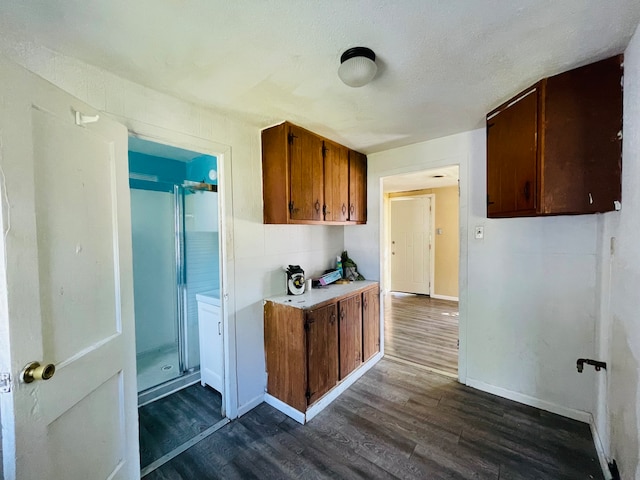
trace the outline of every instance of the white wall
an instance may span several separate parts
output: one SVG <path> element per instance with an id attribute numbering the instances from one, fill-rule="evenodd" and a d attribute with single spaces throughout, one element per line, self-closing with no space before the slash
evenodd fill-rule
<path id="1" fill-rule="evenodd" d="M 624 69 L 623 161 L 622 196 L 622 210 L 618 213 L 607 214 L 603 222 L 601 238 L 601 281 L 602 299 L 600 303 L 601 318 L 598 328 L 598 344 L 600 357 L 609 364 L 606 373 L 599 378 L 598 406 L 596 420 L 605 451 L 609 457 L 616 459 L 623 479 L 640 478 L 640 297 L 638 287 L 640 283 L 640 245 L 638 238 L 640 231 L 640 191 L 638 187 L 640 175 L 640 30 L 637 30 L 625 52 Z M 611 253 L 611 238 L 615 247 Z"/>
<path id="2" fill-rule="evenodd" d="M 586 421 L 594 408 L 595 374 L 593 369 L 586 369 L 582 375 L 576 372 L 576 358 L 593 357 L 595 350 L 597 235 L 598 215 L 488 220 L 486 216 L 486 136 L 483 129 L 369 155 L 368 207 L 369 223 L 365 227 L 345 227 L 345 245 L 367 278 L 380 278 L 380 177 L 459 163 L 461 188 L 460 207 L 460 380 L 473 386 Z M 475 225 L 485 225 L 485 237 L 482 241 L 472 238 Z"/>
<path id="3" fill-rule="evenodd" d="M 187 142 L 177 146 L 191 149 L 203 139 L 226 147 L 232 161 L 222 167 L 225 212 L 227 263 L 224 267 L 230 281 L 225 287 L 228 294 L 229 329 L 236 332 L 236 344 L 230 346 L 232 357 L 237 360 L 237 404 L 241 413 L 261 400 L 265 387 L 262 301 L 265 296 L 284 293 L 284 277 L 281 266 L 290 263 L 300 264 L 310 274 L 329 267 L 343 248 L 343 227 L 327 226 L 275 226 L 262 224 L 262 198 L 260 140 L 260 126 L 247 124 L 207 109 L 162 94 L 76 60 L 34 45 L 12 44 L 7 40 L 0 48 L 0 52 L 97 109 L 111 114 L 131 129 L 143 125 L 145 131 L 163 132 L 158 136 L 168 141 L 178 138 Z"/>

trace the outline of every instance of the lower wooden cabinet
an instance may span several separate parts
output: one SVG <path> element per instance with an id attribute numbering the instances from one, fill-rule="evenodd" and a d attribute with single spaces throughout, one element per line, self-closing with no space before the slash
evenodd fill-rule
<path id="1" fill-rule="evenodd" d="M 359 366 L 362 362 L 362 294 L 358 294 L 347 298 L 338 302 L 339 320 L 339 378 L 343 379 Z"/>
<path id="2" fill-rule="evenodd" d="M 338 327 L 336 305 L 333 304 L 306 312 L 305 319 L 307 358 L 307 388 L 305 396 L 309 405 L 316 401 L 336 385 L 338 378 L 338 359 L 336 355 L 338 347 Z"/>
<path id="3" fill-rule="evenodd" d="M 363 301 L 362 327 L 363 349 L 363 361 L 366 361 L 376 353 L 380 351 L 380 318 L 379 314 L 380 306 L 379 289 L 369 289 L 362 293 Z"/>
<path id="4" fill-rule="evenodd" d="M 264 306 L 265 355 L 267 375 L 267 393 L 302 413 L 379 351 L 380 339 L 379 285 L 371 282 L 363 288 L 351 287 L 351 292 L 317 302 L 309 298 L 307 307 L 292 306 L 291 298 L 300 299 L 305 297 L 282 297 L 278 300 L 266 300 Z"/>

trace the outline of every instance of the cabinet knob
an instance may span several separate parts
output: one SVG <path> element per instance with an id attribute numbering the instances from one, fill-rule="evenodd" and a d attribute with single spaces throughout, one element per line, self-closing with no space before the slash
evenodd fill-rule
<path id="1" fill-rule="evenodd" d="M 319 212 L 320 208 L 319 200 L 316 200 L 314 207 L 315 207 L 316 212 Z"/>
<path id="2" fill-rule="evenodd" d="M 342 207 L 342 212 L 343 216 L 345 216 L 347 211 L 347 208 L 345 204 L 343 202 Z"/>

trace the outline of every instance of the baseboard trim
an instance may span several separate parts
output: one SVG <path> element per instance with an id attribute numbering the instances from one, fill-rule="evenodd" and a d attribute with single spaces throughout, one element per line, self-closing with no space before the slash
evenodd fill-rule
<path id="1" fill-rule="evenodd" d="M 273 396 L 268 393 L 264 395 L 264 402 L 273 407 L 291 418 L 301 424 L 305 424 L 305 414 L 301 412 Z"/>
<path id="2" fill-rule="evenodd" d="M 250 411 L 265 401 L 265 396 L 266 395 L 262 394 L 255 397 L 248 402 L 238 407 L 237 412 L 237 419 Z"/>
<path id="3" fill-rule="evenodd" d="M 597 428 L 593 415 L 589 415 L 590 419 L 589 423 L 594 443 L 595 448 L 598 456 L 599 461 L 605 480 L 612 480 L 613 477 L 609 468 L 607 456 L 606 456 L 602 442 L 599 434 Z"/>
<path id="4" fill-rule="evenodd" d="M 486 383 L 478 380 L 467 378 L 466 385 L 479 390 L 489 393 L 553 413 L 585 423 L 590 424 L 591 420 L 591 414 L 587 412 L 566 407 L 531 396 L 492 385 Z"/>
<path id="5" fill-rule="evenodd" d="M 383 358 L 383 352 L 379 352 L 364 364 L 345 378 L 335 387 L 307 409 L 306 413 L 301 412 L 266 392 L 264 396 L 264 401 L 268 404 L 300 423 L 304 424 L 312 419 L 330 404 L 359 379 L 379 361 Z"/>
<path id="6" fill-rule="evenodd" d="M 345 378 L 335 387 L 321 398 L 309 408 L 308 407 L 305 417 L 307 423 L 318 414 L 359 379 L 379 361 L 384 355 L 380 352 L 379 352 L 360 367 L 354 371 Z"/>
<path id="7" fill-rule="evenodd" d="M 445 300 L 454 301 L 458 302 L 459 301 L 459 297 L 450 296 L 435 294 L 431 294 L 430 296 L 431 298 Z"/>

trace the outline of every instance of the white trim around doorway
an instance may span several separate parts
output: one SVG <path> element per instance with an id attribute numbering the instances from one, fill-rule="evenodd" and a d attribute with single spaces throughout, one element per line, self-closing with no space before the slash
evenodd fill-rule
<path id="1" fill-rule="evenodd" d="M 230 146 L 211 141 L 203 138 L 192 136 L 116 115 L 105 114 L 116 121 L 126 126 L 130 135 L 153 142 L 167 145 L 214 156 L 218 159 L 218 178 L 220 246 L 221 314 L 223 319 L 224 363 L 225 381 L 223 399 L 223 415 L 230 419 L 237 418 L 238 412 L 235 307 L 235 297 L 233 289 L 234 281 L 234 264 L 229 259 L 226 239 L 233 235 L 231 156 L 231 150 Z"/>

